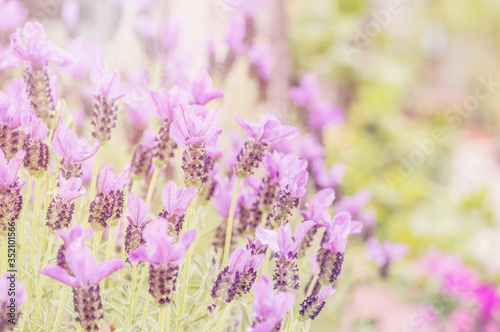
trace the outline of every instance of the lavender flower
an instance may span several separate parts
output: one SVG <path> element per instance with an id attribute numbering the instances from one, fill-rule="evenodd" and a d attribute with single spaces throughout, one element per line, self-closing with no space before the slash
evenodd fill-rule
<path id="1" fill-rule="evenodd" d="M 162 190 L 161 196 L 161 200 L 164 206 L 164 208 L 158 216 L 165 218 L 168 224 L 168 229 L 167 234 L 172 237 L 178 236 L 182 229 L 186 211 L 196 195 L 197 191 L 197 187 L 189 187 L 186 189 L 177 186 L 173 181 L 169 181 Z"/>
<path id="2" fill-rule="evenodd" d="M 330 285 L 328 285 L 323 288 L 319 294 L 314 293 L 307 297 L 300 305 L 301 309 L 299 311 L 299 320 L 303 321 L 309 319 L 314 320 L 324 307 L 326 299 L 335 293 L 337 291 Z"/>
<path id="3" fill-rule="evenodd" d="M 295 305 L 296 299 L 294 293 L 287 291 L 279 291 L 275 294 L 273 291 L 273 287 L 267 274 L 263 274 L 260 280 L 254 284 L 253 288 L 254 292 L 254 300 L 253 307 L 255 314 L 255 321 L 244 332 L 278 332 L 280 329 L 281 323 L 290 309 Z"/>
<path id="4" fill-rule="evenodd" d="M 173 243 L 173 238 L 167 235 L 168 225 L 164 218 L 159 218 L 152 222 L 144 229 L 143 236 L 146 243 L 137 249 L 130 251 L 129 261 L 147 262 L 150 263 L 150 273 L 149 277 L 150 285 L 149 292 L 153 298 L 157 301 L 160 306 L 170 303 L 172 295 L 175 290 L 179 266 L 183 261 L 187 250 L 193 241 L 196 235 L 196 230 L 190 230 L 185 232 L 177 245 Z M 147 251 L 146 246 L 152 250 Z"/>
<path id="5" fill-rule="evenodd" d="M 95 139 L 100 141 L 101 143 L 105 143 L 111 139 L 111 131 L 116 127 L 117 111 L 117 107 L 114 102 L 124 96 L 120 92 L 120 78 L 119 73 L 115 70 L 112 74 L 108 74 L 106 64 L 102 67 L 98 57 L 91 67 L 90 78 L 96 90 L 94 94 L 95 101 L 92 117 L 93 130 L 92 135 Z"/>
<path id="6" fill-rule="evenodd" d="M 370 260 L 374 261 L 378 265 L 380 269 L 380 275 L 383 277 L 387 277 L 390 264 L 391 263 L 400 259 L 405 256 L 408 250 L 408 246 L 404 243 L 393 243 L 387 240 L 382 242 L 380 242 L 377 238 L 373 237 L 368 240 L 366 247 L 366 253 Z"/>
<path id="7" fill-rule="evenodd" d="M 293 103 L 302 111 L 307 111 L 308 109 L 318 97 L 322 94 L 322 90 L 318 83 L 318 79 L 315 73 L 311 72 L 306 72 L 303 76 L 300 82 L 300 85 L 295 87 L 290 88 L 289 92 L 289 96 Z"/>
<path id="8" fill-rule="evenodd" d="M 24 184 L 19 182 L 17 174 L 26 152 L 23 150 L 19 151 L 16 156 L 9 161 L 8 162 L 2 149 L 0 151 L 0 232 L 5 232 L 7 229 L 7 224 L 10 222 L 16 221 L 22 208 L 23 201 L 20 192 Z"/>
<path id="9" fill-rule="evenodd" d="M 128 196 L 127 206 L 131 216 L 127 216 L 129 223 L 126 230 L 125 241 L 125 250 L 128 254 L 132 250 L 139 248 L 145 242 L 143 238 L 143 231 L 145 227 L 151 220 L 149 219 L 145 219 L 148 211 L 147 204 L 141 199 L 132 192 Z"/>
<path id="10" fill-rule="evenodd" d="M 241 149 L 237 157 L 237 162 L 234 168 L 234 173 L 241 178 L 248 178 L 258 166 L 262 158 L 264 152 L 269 144 L 285 139 L 290 139 L 298 134 L 298 130 L 294 127 L 281 125 L 281 122 L 271 113 L 267 113 L 260 117 L 258 124 L 249 123 L 242 119 L 240 115 L 236 115 L 236 121 L 243 129 L 246 133 L 248 138 Z"/>
<path id="11" fill-rule="evenodd" d="M 275 253 L 278 260 L 273 278 L 274 282 L 274 289 L 281 291 L 296 291 L 299 287 L 299 278 L 297 262 L 297 254 L 302 241 L 308 232 L 314 225 L 314 221 L 305 221 L 297 226 L 294 235 L 295 242 L 291 243 L 291 228 L 290 223 L 280 227 L 278 231 L 264 229 L 259 225 L 256 231 L 256 238 L 263 244 L 268 245 L 271 250 Z"/>
<path id="12" fill-rule="evenodd" d="M 252 250 L 245 248 L 238 248 L 230 256 L 228 265 L 219 273 L 212 289 L 211 294 L 215 304 L 221 306 L 229 303 L 234 300 L 238 299 L 249 291 L 255 280 L 257 275 L 257 271 L 263 262 L 264 258 L 264 254 L 253 255 Z"/>
<path id="13" fill-rule="evenodd" d="M 14 274 L 3 273 L 0 277 L 0 329 L 2 332 L 13 331 L 18 321 L 21 314 L 19 308 L 22 306 L 26 299 L 26 291 Z"/>
<path id="14" fill-rule="evenodd" d="M 70 178 L 66 180 L 60 170 L 59 175 L 59 194 L 52 199 L 47 210 L 46 221 L 46 226 L 50 227 L 53 230 L 68 228 L 71 222 L 75 207 L 74 200 L 79 197 L 85 194 L 86 190 L 80 190 L 82 183 L 82 178 Z"/>
<path id="15" fill-rule="evenodd" d="M 95 233 L 90 229 L 83 229 L 79 224 L 75 224 L 68 230 L 57 229 L 53 231 L 63 240 L 63 244 L 59 248 L 57 256 L 57 265 L 62 268 L 66 270 L 70 275 L 73 275 L 70 269 L 66 260 L 66 251 L 69 246 L 76 240 L 80 238 L 84 242 Z"/>
<path id="16" fill-rule="evenodd" d="M 49 158 L 49 148 L 43 141 L 48 136 L 48 127 L 40 118 L 33 114 L 31 114 L 28 122 L 24 124 L 24 131 L 26 135 L 23 148 L 27 152 L 23 163 L 29 174 L 37 178 L 41 177 L 45 172 L 47 170 Z"/>
<path id="17" fill-rule="evenodd" d="M 144 131 L 142 141 L 136 148 L 134 151 L 131 166 L 131 175 L 134 180 L 140 180 L 146 176 L 151 167 L 154 153 L 154 149 L 157 144 L 157 139 L 154 133 L 151 125 L 149 125 L 147 129 Z"/>
<path id="18" fill-rule="evenodd" d="M 116 177 L 110 168 L 105 168 L 99 177 L 97 188 L 97 194 L 93 201 L 91 202 L 88 222 L 89 222 L 94 230 L 102 230 L 109 225 L 114 226 L 122 216 L 124 203 L 124 196 L 123 189 L 131 180 L 127 178 L 130 171 L 126 170 Z"/>
<path id="19" fill-rule="evenodd" d="M 219 111 L 215 109 L 209 112 L 200 107 L 189 106 L 181 103 L 175 111 L 175 133 L 172 134 L 179 145 L 186 146 L 182 159 L 183 161 L 182 168 L 184 172 L 184 181 L 187 186 L 200 186 L 206 181 L 207 171 L 207 155 L 206 146 L 215 142 L 221 131 L 217 129 L 219 122 Z"/>
<path id="20" fill-rule="evenodd" d="M 97 140 L 93 145 L 85 139 L 78 139 L 76 133 L 70 129 L 68 129 L 65 123 L 61 122 L 54 133 L 54 137 L 52 141 L 52 148 L 55 154 L 62 158 L 61 164 L 61 168 L 64 178 L 68 179 L 72 177 L 77 178 L 82 177 L 82 168 L 81 163 L 95 155 L 101 143 Z"/>
<path id="21" fill-rule="evenodd" d="M 224 93 L 218 89 L 213 89 L 213 82 L 209 74 L 206 70 L 202 69 L 198 73 L 191 85 L 191 90 L 190 88 L 191 96 L 191 103 L 200 105 L 204 105 L 210 101 L 216 99 L 224 97 Z"/>
<path id="22" fill-rule="evenodd" d="M 54 103 L 50 81 L 47 70 L 47 63 L 52 62 L 57 63 L 63 66 L 69 65 L 71 61 L 66 53 L 61 49 L 56 46 L 50 41 L 46 42 L 46 35 L 43 26 L 37 22 L 27 22 L 22 31 L 19 27 L 16 32 L 11 35 L 11 41 L 10 52 L 20 60 L 25 61 L 28 65 L 25 70 L 24 80 L 27 86 L 27 92 L 30 98 L 32 107 L 36 114 L 46 123 L 53 115 Z M 23 44 L 22 39 L 24 39 L 25 45 Z"/>
<path id="23" fill-rule="evenodd" d="M 189 100 L 189 93 L 175 85 L 168 91 L 164 88 L 160 88 L 159 92 L 151 92 L 151 96 L 157 107 L 157 117 L 163 120 L 163 122 L 158 134 L 157 142 L 154 151 L 154 162 L 157 167 L 161 169 L 165 168 L 174 154 L 177 144 L 171 136 L 171 126 L 175 118 L 174 110 L 182 103 L 187 104 Z"/>
<path id="24" fill-rule="evenodd" d="M 76 315 L 76 320 L 85 331 L 99 331 L 103 318 L 103 313 L 100 292 L 99 282 L 106 277 L 116 271 L 124 267 L 123 263 L 118 259 L 109 260 L 98 264 L 90 249 L 84 245 L 85 236 L 81 236 L 71 242 L 65 252 L 65 257 L 70 273 L 64 268 L 57 265 L 48 265 L 42 269 L 40 273 L 73 287 L 73 292 L 74 308 Z"/>

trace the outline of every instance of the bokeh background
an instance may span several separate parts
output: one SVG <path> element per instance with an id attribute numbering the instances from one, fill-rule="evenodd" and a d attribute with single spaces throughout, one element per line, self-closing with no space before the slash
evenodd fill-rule
<path id="1" fill-rule="evenodd" d="M 89 129 L 82 124 L 91 111 L 89 65 L 97 55 L 103 57 L 111 68 L 120 70 L 127 96 L 121 104 L 118 131 L 129 139 L 125 143 L 117 133 L 111 141 L 115 148 L 102 158 L 108 162 L 119 162 L 139 140 L 130 133 L 141 132 L 155 113 L 148 91 L 193 77 L 200 67 L 209 68 L 216 86 L 225 92 L 226 97 L 215 105 L 222 113 L 222 128 L 231 133 L 236 113 L 253 120 L 265 112 L 272 111 L 284 122 L 297 126 L 324 146 L 325 167 L 338 167 L 337 197 L 349 197 L 361 191 L 371 197 L 360 215 L 370 233 L 380 239 L 406 243 L 410 249 L 403 259 L 392 264 L 388 278 L 379 278 L 377 266 L 366 255 L 364 239 L 358 237 L 347 250 L 345 273 L 337 286 L 338 291 L 312 326 L 318 331 L 500 331 L 500 112 L 500 0 L 279 0 L 255 1 L 256 14 L 252 27 L 255 48 L 253 54 L 237 45 L 241 22 L 235 19 L 241 0 L 173 0 L 169 1 L 127 0 L 19 1 L 27 20 L 39 20 L 47 30 L 48 37 L 79 60 L 79 65 L 59 74 L 58 97 L 64 99 L 76 127 L 83 134 Z M 298 85 L 305 74 L 316 77 L 331 121 L 313 126 L 314 114 L 307 114 L 289 96 L 290 88 Z M 6 54 L 10 35 L 22 23 L 9 20 L 7 0 L 0 0 L 0 54 Z M 1 87 L 23 72 L 18 68 L 4 68 L 0 73 Z M 233 144 L 227 134 L 219 143 L 227 149 Z M 265 74 L 261 78 L 252 63 L 263 66 Z M 301 149 L 312 149 L 304 140 Z"/>

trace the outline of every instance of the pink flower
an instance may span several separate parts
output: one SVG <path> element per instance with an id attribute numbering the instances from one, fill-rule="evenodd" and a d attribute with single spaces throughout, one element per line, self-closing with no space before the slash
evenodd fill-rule
<path id="1" fill-rule="evenodd" d="M 79 4 L 77 0 L 66 0 L 62 6 L 61 11 L 61 17 L 63 21 L 69 30 L 72 31 L 75 29 L 78 23 L 79 17 Z"/>
<path id="2" fill-rule="evenodd" d="M 493 285 L 486 285 L 481 286 L 474 291 L 474 296 L 479 304 L 480 310 L 480 319 L 483 324 L 489 321 L 494 311 L 500 309 L 500 294 L 497 289 L 497 286 Z"/>
<path id="3" fill-rule="evenodd" d="M 284 319 L 289 310 L 293 307 L 296 301 L 295 295 L 291 292 L 287 291 L 280 291 L 275 294 L 271 283 L 267 274 L 263 274 L 260 280 L 253 285 L 254 295 L 254 299 L 253 308 L 256 315 L 256 323 L 251 327 L 249 327 L 244 331 L 249 332 L 267 332 L 272 331 L 275 326 Z"/>
<path id="4" fill-rule="evenodd" d="M 120 76 L 117 70 L 114 70 L 112 74 L 109 75 L 106 63 L 104 63 L 104 67 L 102 67 L 100 62 L 100 58 L 96 58 L 92 64 L 90 72 L 90 77 L 95 89 L 94 97 L 102 96 L 107 99 L 116 100 L 122 98 L 124 95 L 120 93 Z"/>
<path id="5" fill-rule="evenodd" d="M 48 134 L 49 130 L 46 124 L 35 114 L 31 113 L 29 116 L 29 120 L 23 123 L 23 130 L 25 134 L 29 136 L 31 140 L 38 141 L 46 139 Z"/>
<path id="6" fill-rule="evenodd" d="M 280 182 L 280 187 L 285 188 L 289 192 L 291 196 L 295 198 L 299 198 L 303 196 L 306 192 L 305 186 L 307 182 L 308 177 L 307 166 L 307 160 L 297 159 L 287 166 L 287 171 L 286 176 Z"/>
<path id="7" fill-rule="evenodd" d="M 168 91 L 163 87 L 157 92 L 151 92 L 151 96 L 157 108 L 157 112 L 158 118 L 165 120 L 174 120 L 174 110 L 178 107 L 180 103 L 188 104 L 190 98 L 189 93 L 185 90 L 175 85 Z"/>
<path id="8" fill-rule="evenodd" d="M 8 188 L 16 182 L 18 178 L 17 174 L 21 164 L 22 164 L 24 157 L 26 153 L 24 150 L 19 151 L 16 156 L 7 161 L 4 153 L 2 149 L 0 149 L 0 187 L 4 189 Z"/>
<path id="9" fill-rule="evenodd" d="M 79 190 L 82 185 L 82 178 L 73 178 L 65 179 L 60 170 L 59 175 L 59 195 L 64 203 L 68 203 L 85 194 L 86 190 L 85 189 Z"/>
<path id="10" fill-rule="evenodd" d="M 107 166 L 102 172 L 99 178 L 97 188 L 98 186 L 98 192 L 102 193 L 106 195 L 113 191 L 115 192 L 122 191 L 126 185 L 130 182 L 130 179 L 128 178 L 129 172 L 128 170 L 123 171 L 120 175 L 116 176 L 111 169 Z"/>
<path id="11" fill-rule="evenodd" d="M 33 112 L 26 96 L 26 84 L 22 78 L 18 78 L 9 85 L 7 89 L 7 94 L 0 92 L 0 124 L 7 125 L 9 129 L 13 129 L 18 128 L 21 124 L 29 122 L 30 116 Z"/>
<path id="12" fill-rule="evenodd" d="M 335 198 L 335 190 L 328 188 L 319 191 L 312 199 L 310 204 L 305 204 L 307 210 L 300 211 L 305 220 L 311 220 L 318 224 L 322 220 L 324 212 L 327 207 L 331 206 Z"/>
<path id="13" fill-rule="evenodd" d="M 235 2 L 236 6 L 236 9 L 240 11 L 247 17 L 254 17 L 257 13 L 269 0 L 243 0 L 241 1 Z"/>
<path id="14" fill-rule="evenodd" d="M 377 238 L 373 237 L 368 240 L 366 248 L 366 252 L 369 258 L 373 261 L 380 267 L 385 266 L 404 257 L 408 251 L 408 246 L 404 243 L 393 243 L 389 241 L 380 242 Z"/>
<path id="15" fill-rule="evenodd" d="M 311 163 L 312 172 L 314 175 L 315 180 L 318 185 L 324 188 L 330 188 L 339 186 L 345 174 L 346 168 L 344 164 L 340 162 L 334 164 L 328 169 L 326 168 L 325 163 L 323 159 L 319 159 Z"/>
<path id="16" fill-rule="evenodd" d="M 74 163 L 80 163 L 85 160 L 90 158 L 95 155 L 101 143 L 97 140 L 93 145 L 85 139 L 78 139 L 76 133 L 70 129 L 67 128 L 65 123 L 61 122 L 54 133 L 54 137 L 52 143 L 52 148 L 54 153 L 65 160 L 65 164 Z"/>
<path id="17" fill-rule="evenodd" d="M 309 125 L 311 128 L 320 130 L 321 129 L 328 125 L 340 125 L 344 120 L 344 111 L 340 108 L 328 102 L 319 102 L 311 106 L 309 112 Z"/>
<path id="18" fill-rule="evenodd" d="M 360 217 L 363 206 L 367 204 L 371 199 L 371 195 L 370 191 L 366 190 L 359 190 L 355 195 L 351 196 L 343 196 L 334 206 L 337 211 L 346 211 L 350 213 L 353 218 L 357 219 Z"/>
<path id="19" fill-rule="evenodd" d="M 57 230 L 53 230 L 63 241 L 66 247 L 66 248 L 76 240 L 79 239 L 83 242 L 89 238 L 95 233 L 90 229 L 86 229 L 82 228 L 82 226 L 78 224 L 74 224 L 70 229 L 66 231 L 61 229 Z"/>
<path id="20" fill-rule="evenodd" d="M 323 215 L 323 221 L 322 225 L 326 227 L 326 230 L 329 236 L 329 242 L 324 243 L 322 247 L 331 251 L 337 253 L 337 252 L 344 253 L 347 243 L 347 238 L 349 234 L 360 233 L 363 227 L 362 223 L 358 221 L 352 221 L 350 213 L 343 211 L 335 215 L 332 219 L 329 213 L 325 212 Z"/>
<path id="21" fill-rule="evenodd" d="M 148 210 L 147 204 L 140 198 L 132 192 L 128 196 L 127 206 L 131 216 L 126 216 L 130 223 L 136 226 L 144 225 L 150 222 L 152 220 L 145 220 Z"/>
<path id="22" fill-rule="evenodd" d="M 186 231 L 180 239 L 180 243 L 176 244 L 173 243 L 173 238 L 167 235 L 168 225 L 165 219 L 161 218 L 160 217 L 146 226 L 143 232 L 143 237 L 146 243 L 137 249 L 130 251 L 130 261 L 147 262 L 156 267 L 160 265 L 171 264 L 178 265 L 182 264 L 187 250 L 193 241 L 196 235 L 196 229 Z M 147 246 L 151 250 L 146 250 Z"/>
<path id="23" fill-rule="evenodd" d="M 318 83 L 318 79 L 315 73 L 309 72 L 304 74 L 300 82 L 300 85 L 295 87 L 290 88 L 289 92 L 289 96 L 292 101 L 297 107 L 302 109 L 306 109 L 322 94 L 322 90 Z"/>
<path id="24" fill-rule="evenodd" d="M 230 181 L 227 177 L 221 177 L 217 179 L 216 191 L 214 195 L 215 205 L 218 213 L 223 217 L 228 217 L 230 210 L 232 199 L 233 194 L 237 179 L 237 177 L 233 176 Z M 235 212 L 235 219 L 238 215 L 238 209 Z"/>
<path id="25" fill-rule="evenodd" d="M 204 142 L 210 143 L 215 141 L 220 133 L 221 132 L 217 129 L 220 115 L 218 110 L 214 109 L 209 112 L 205 115 L 203 109 L 181 103 L 178 108 L 175 109 L 175 121 L 174 121 L 171 134 L 173 139 L 181 146 L 196 144 L 200 144 Z"/>
<path id="26" fill-rule="evenodd" d="M 314 134 L 310 133 L 301 136 L 297 136 L 292 139 L 275 143 L 272 147 L 282 152 L 287 153 L 291 153 L 295 154 L 301 158 L 307 160 L 312 163 L 318 160 L 322 160 L 325 156 L 325 149 Z"/>
<path id="27" fill-rule="evenodd" d="M 50 41 L 46 41 L 46 35 L 43 26 L 38 22 L 27 22 L 22 31 L 19 27 L 15 33 L 11 35 L 11 46 L 10 50 L 16 57 L 37 67 L 44 67 L 49 61 L 65 66 L 69 65 L 72 61 L 65 51 L 56 46 Z M 24 39 L 25 45 L 23 44 L 22 39 Z"/>
<path id="28" fill-rule="evenodd" d="M 161 196 L 161 200 L 163 204 L 168 216 L 180 216 L 184 214 L 189 206 L 196 195 L 197 191 L 197 187 L 188 187 L 186 190 L 182 187 L 178 187 L 173 181 L 169 181 L 162 190 Z"/>
<path id="29" fill-rule="evenodd" d="M 314 226 L 314 221 L 305 221 L 297 226 L 294 235 L 295 242 L 291 243 L 291 227 L 288 222 L 285 226 L 281 225 L 278 231 L 265 229 L 259 225 L 256 230 L 256 237 L 261 243 L 269 246 L 273 252 L 278 253 L 283 257 L 287 257 L 296 255 L 301 244 L 308 231 Z"/>
<path id="30" fill-rule="evenodd" d="M 24 288 L 14 274 L 3 273 L 0 278 L 0 302 L 4 306 L 10 306 L 13 302 L 16 309 L 23 305 L 26 299 L 26 293 Z M 9 324 L 6 321 L 5 324 Z"/>
<path id="31" fill-rule="evenodd" d="M 89 74 L 90 69 L 93 65 L 93 60 L 103 53 L 102 46 L 98 44 L 90 42 L 80 37 L 75 37 L 77 38 L 67 40 L 65 48 L 72 58 L 75 61 L 66 68 L 71 74 L 74 78 L 80 78 L 84 77 Z"/>
<path id="32" fill-rule="evenodd" d="M 260 117 L 258 124 L 246 122 L 240 115 L 236 115 L 236 121 L 243 129 L 246 133 L 248 137 L 262 143 L 272 143 L 284 139 L 290 139 L 296 136 L 299 132 L 297 128 L 290 126 L 281 125 L 281 121 L 272 113 L 267 113 Z"/>
<path id="33" fill-rule="evenodd" d="M 190 90 L 192 98 L 192 102 L 195 104 L 204 105 L 210 101 L 216 99 L 224 97 L 224 93 L 218 89 L 213 89 L 213 82 L 208 72 L 204 69 L 200 69 L 197 75 L 191 85 L 191 89 Z"/>
<path id="34" fill-rule="evenodd" d="M 287 175 L 290 169 L 290 165 L 295 162 L 298 158 L 298 156 L 291 154 L 284 154 L 277 151 L 271 152 L 265 152 L 262 159 L 262 163 L 265 169 L 268 171 L 269 177 L 271 177 L 271 184 L 274 184 L 283 180 Z"/>
<path id="35" fill-rule="evenodd" d="M 271 47 L 268 45 L 254 45 L 250 50 L 248 54 L 250 65 L 255 71 L 258 77 L 261 82 L 268 82 L 276 62 L 276 58 L 273 52 Z"/>
<path id="36" fill-rule="evenodd" d="M 13 31 L 24 22 L 28 15 L 28 11 L 21 1 L 13 0 L 0 0 L 0 11 L 2 14 L 2 19 L 0 22 L 0 30 L 2 31 L 9 32 Z"/>
<path id="37" fill-rule="evenodd" d="M 240 55 L 246 53 L 248 49 L 248 45 L 245 41 L 246 31 L 246 25 L 245 18 L 241 15 L 233 15 L 229 23 L 227 33 L 225 38 L 225 42 L 226 42 L 231 52 L 236 55 Z"/>
<path id="38" fill-rule="evenodd" d="M 71 275 L 63 268 L 57 265 L 48 265 L 42 269 L 41 274 L 46 275 L 54 279 L 73 287 L 92 286 L 96 285 L 102 280 L 114 272 L 124 267 L 124 264 L 118 259 L 114 259 L 102 262 L 98 264 L 96 259 L 92 253 L 91 249 L 84 245 L 84 237 L 81 236 L 76 239 L 67 247 L 65 257 L 69 268 L 73 275 Z"/>

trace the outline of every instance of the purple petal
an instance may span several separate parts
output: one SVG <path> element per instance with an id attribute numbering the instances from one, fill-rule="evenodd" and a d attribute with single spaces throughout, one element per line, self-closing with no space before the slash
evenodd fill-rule
<path id="1" fill-rule="evenodd" d="M 95 270 L 91 284 L 96 284 L 114 272 L 124 267 L 124 265 L 121 261 L 120 259 L 111 259 L 113 260 L 105 261 L 100 263 L 96 266 Z"/>
<path id="2" fill-rule="evenodd" d="M 280 248 L 278 244 L 278 232 L 275 231 L 262 228 L 263 227 L 259 225 L 256 230 L 256 239 L 257 239 L 263 244 L 267 245 L 276 253 L 280 251 Z"/>
<path id="3" fill-rule="evenodd" d="M 50 277 L 51 278 L 70 286 L 75 287 L 81 286 L 81 284 L 76 277 L 72 276 L 70 276 L 68 272 L 63 268 L 60 267 L 56 265 L 47 265 L 47 266 L 43 268 L 40 272 L 42 274 Z"/>
<path id="4" fill-rule="evenodd" d="M 318 295 L 316 302 L 319 304 L 325 301 L 325 300 L 336 292 L 336 288 L 335 290 L 331 285 L 326 285 L 328 286 L 324 287 Z"/>
<path id="5" fill-rule="evenodd" d="M 146 216 L 148 211 L 147 204 L 140 198 L 132 192 L 131 192 L 128 198 L 128 202 L 127 206 L 131 215 L 131 218 L 133 222 L 136 226 L 140 225 L 143 220 L 144 220 Z"/>

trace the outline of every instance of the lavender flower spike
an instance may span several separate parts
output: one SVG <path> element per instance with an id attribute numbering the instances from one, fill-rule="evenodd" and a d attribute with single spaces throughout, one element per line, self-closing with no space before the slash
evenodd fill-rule
<path id="1" fill-rule="evenodd" d="M 66 250 L 76 239 L 82 238 L 83 243 L 95 233 L 90 229 L 83 229 L 80 224 L 75 224 L 68 230 L 57 229 L 53 231 L 57 235 L 63 240 L 63 244 L 59 248 L 57 256 L 57 265 L 66 270 L 71 274 L 72 273 L 67 263 L 66 258 Z"/>
<path id="2" fill-rule="evenodd" d="M 127 206 L 131 216 L 127 216 L 129 223 L 126 230 L 125 241 L 125 250 L 128 254 L 132 250 L 136 249 L 145 243 L 143 236 L 143 230 L 145 227 L 151 220 L 149 219 L 146 220 L 146 216 L 148 211 L 147 204 L 140 198 L 132 192 L 128 196 Z"/>
<path id="3" fill-rule="evenodd" d="M 178 244 L 173 244 L 173 238 L 167 235 L 167 230 L 168 226 L 164 218 L 158 218 L 145 227 L 143 234 L 146 244 L 130 252 L 129 261 L 147 262 L 150 263 L 150 272 L 149 279 L 150 283 L 149 292 L 153 298 L 157 301 L 160 306 L 170 303 L 172 295 L 175 290 L 179 266 L 183 261 L 187 250 L 193 241 L 196 235 L 196 230 L 185 231 Z M 150 248 L 151 251 L 147 251 L 146 246 Z"/>
<path id="4" fill-rule="evenodd" d="M 335 293 L 337 291 L 330 285 L 328 285 L 323 288 L 319 294 L 314 293 L 305 299 L 301 304 L 301 308 L 299 311 L 299 320 L 303 321 L 309 319 L 314 320 L 324 307 L 326 299 Z"/>
<path id="5" fill-rule="evenodd" d="M 105 168 L 99 177 L 97 188 L 97 194 L 90 206 L 89 222 L 94 230 L 102 230 L 108 226 L 115 226 L 122 215 L 124 204 L 124 197 L 123 188 L 131 181 L 128 179 L 129 171 L 126 170 L 116 177 L 110 168 Z"/>
<path id="6" fill-rule="evenodd" d="M 246 133 L 248 138 L 238 155 L 236 164 L 234 167 L 234 173 L 241 178 L 248 178 L 258 166 L 262 158 L 264 152 L 269 144 L 284 139 L 290 139 L 294 137 L 298 134 L 298 129 L 290 126 L 281 125 L 281 121 L 275 117 L 272 113 L 267 113 L 260 117 L 258 124 L 246 122 L 240 115 L 236 115 L 236 121 L 243 129 Z"/>
<path id="7" fill-rule="evenodd" d="M 266 244 L 275 253 L 278 260 L 273 278 L 274 282 L 274 289 L 282 291 L 296 291 L 299 287 L 299 280 L 298 269 L 296 261 L 298 251 L 302 241 L 308 232 L 314 225 L 314 221 L 305 221 L 297 226 L 294 234 L 295 242 L 291 243 L 291 224 L 281 225 L 278 231 L 264 229 L 259 225 L 256 231 L 256 237 L 262 244 Z"/>
<path id="8" fill-rule="evenodd" d="M 254 284 L 253 288 L 254 292 L 254 300 L 253 307 L 255 314 L 255 321 L 244 332 L 279 332 L 281 324 L 289 310 L 293 307 L 296 301 L 295 295 L 291 292 L 287 291 L 279 291 L 275 294 L 271 283 L 267 274 L 263 274 L 260 280 Z"/>
<path id="9" fill-rule="evenodd" d="M 59 175 L 59 193 L 57 196 L 53 197 L 48 208 L 46 218 L 46 226 L 50 227 L 53 230 L 55 230 L 69 227 L 74 212 L 75 206 L 74 200 L 79 197 L 85 194 L 86 190 L 80 190 L 82 183 L 82 178 L 70 178 L 66 180 L 60 170 Z"/>
<path id="10" fill-rule="evenodd" d="M 103 318 L 103 313 L 100 293 L 99 282 L 114 272 L 124 267 L 123 263 L 118 259 L 109 260 L 98 264 L 96 259 L 93 255 L 91 249 L 83 244 L 85 237 L 79 237 L 71 243 L 66 250 L 65 257 L 71 274 L 65 269 L 57 265 L 48 265 L 42 269 L 40 273 L 73 287 L 74 301 L 74 305 L 76 316 L 76 321 L 80 324 L 84 331 L 99 331 Z"/>
<path id="11" fill-rule="evenodd" d="M 0 232 L 5 232 L 7 229 L 7 224 L 18 219 L 19 214 L 22 208 L 23 201 L 20 192 L 24 184 L 19 182 L 18 179 L 17 173 L 25 155 L 25 151 L 23 150 L 19 151 L 16 156 L 8 161 L 5 157 L 4 151 L 0 149 Z"/>
<path id="12" fill-rule="evenodd" d="M 185 214 L 187 209 L 196 195 L 197 191 L 197 187 L 189 187 L 186 189 L 177 186 L 173 181 L 169 181 L 162 190 L 161 196 L 161 200 L 164 206 L 163 210 L 159 215 L 167 220 L 168 224 L 168 236 L 178 236 L 182 228 Z"/>
<path id="13" fill-rule="evenodd" d="M 380 268 L 380 273 L 382 277 L 387 277 L 390 264 L 391 263 L 400 259 L 405 256 L 408 251 L 408 246 L 404 243 L 394 243 L 387 240 L 382 242 L 380 242 L 377 238 L 373 237 L 368 240 L 366 247 L 366 253 L 370 260 L 374 261 Z"/>
<path id="14" fill-rule="evenodd" d="M 28 170 L 29 174 L 37 178 L 41 177 L 45 172 L 47 170 L 49 158 L 49 148 L 43 141 L 47 136 L 49 131 L 47 126 L 39 117 L 34 114 L 30 114 L 29 119 L 27 123 L 23 123 L 24 131 L 26 135 L 23 148 L 26 152 L 24 163 L 25 168 Z"/>

